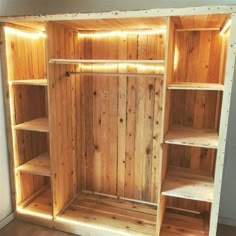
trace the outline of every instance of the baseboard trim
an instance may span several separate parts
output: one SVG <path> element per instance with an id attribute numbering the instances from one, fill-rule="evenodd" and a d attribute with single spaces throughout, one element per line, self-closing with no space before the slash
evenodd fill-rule
<path id="1" fill-rule="evenodd" d="M 231 219 L 224 217 L 219 217 L 219 223 L 222 224 L 232 226 L 236 226 L 236 219 Z"/>
<path id="2" fill-rule="evenodd" d="M 14 219 L 14 214 L 13 213 L 11 214 L 5 218 L 0 222 L 0 230 L 6 226 L 8 224 Z"/>

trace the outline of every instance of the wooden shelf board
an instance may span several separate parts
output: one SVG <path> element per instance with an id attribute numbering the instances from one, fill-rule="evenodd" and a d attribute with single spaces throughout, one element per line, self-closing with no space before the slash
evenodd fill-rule
<path id="1" fill-rule="evenodd" d="M 49 63 L 60 64 L 72 64 L 89 63 L 98 63 L 105 64 L 103 63 L 121 64 L 127 64 L 125 63 L 132 64 L 164 64 L 164 60 L 117 60 L 113 60 L 95 59 L 49 59 Z"/>
<path id="2" fill-rule="evenodd" d="M 179 82 L 177 83 L 172 83 L 167 86 L 168 89 L 183 90 L 206 90 L 219 91 L 223 91 L 224 89 L 224 85 L 215 83 L 201 83 L 183 82 Z"/>
<path id="3" fill-rule="evenodd" d="M 47 86 L 47 79 L 33 79 L 29 80 L 15 80 L 9 81 L 9 85 L 28 85 L 43 86 Z"/>
<path id="4" fill-rule="evenodd" d="M 198 147 L 209 148 L 215 148 L 215 150 L 218 146 L 218 134 L 216 131 L 204 129 L 197 129 L 186 127 L 171 127 L 168 132 L 165 138 L 165 143 L 170 144 L 174 144 L 181 145 Z"/>
<path id="5" fill-rule="evenodd" d="M 183 168 L 178 168 L 172 167 L 168 169 L 168 170 L 166 178 L 165 178 L 162 190 L 162 195 L 181 198 L 195 200 L 208 202 L 212 202 L 213 200 L 213 192 L 214 184 L 213 177 L 212 177 L 205 175 L 201 175 L 201 171 L 191 169 Z"/>
<path id="6" fill-rule="evenodd" d="M 19 124 L 14 126 L 14 129 L 23 130 L 33 131 L 44 132 L 49 132 L 49 128 L 48 119 L 46 118 L 38 118 L 36 119 Z"/>
<path id="7" fill-rule="evenodd" d="M 50 169 L 50 158 L 48 153 L 44 153 L 34 158 L 26 163 L 22 165 L 17 168 L 18 171 L 28 173 L 45 176 L 51 176 Z"/>
<path id="8" fill-rule="evenodd" d="M 103 226 L 107 228 L 107 229 L 123 231 L 125 233 L 130 232 L 139 233 L 139 235 L 155 235 L 156 217 L 156 206 L 149 205 L 140 203 L 136 203 L 124 200 L 123 200 L 90 194 L 81 193 L 62 213 L 59 217 L 63 219 L 79 222 L 85 222 L 94 226 L 94 227 L 98 226 L 99 227 Z"/>
<path id="9" fill-rule="evenodd" d="M 52 204 L 51 191 L 50 186 L 46 188 L 43 188 L 43 191 L 39 191 L 39 194 L 34 198 L 25 206 L 24 205 L 17 208 L 19 213 L 29 214 L 29 216 L 32 212 L 32 215 L 43 215 L 52 218 Z"/>
<path id="10" fill-rule="evenodd" d="M 172 213 L 166 212 L 164 218 L 161 231 L 161 236 L 204 236 L 208 235 L 209 227 L 209 221 L 199 215 L 198 217 L 183 215 L 175 213 Z"/>

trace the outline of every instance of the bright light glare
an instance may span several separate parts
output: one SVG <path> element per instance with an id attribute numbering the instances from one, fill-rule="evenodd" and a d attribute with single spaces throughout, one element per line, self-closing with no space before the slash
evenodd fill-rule
<path id="1" fill-rule="evenodd" d="M 119 36 L 121 37 L 129 35 L 154 35 L 161 34 L 165 32 L 166 32 L 166 27 L 162 27 L 158 29 L 149 30 L 145 30 L 135 31 L 137 30 L 129 31 L 118 31 L 100 32 L 82 33 L 78 33 L 78 37 L 81 38 L 86 38 L 84 37 L 93 38 L 110 37 L 115 36 Z"/>
<path id="2" fill-rule="evenodd" d="M 8 27 L 4 27 L 5 32 L 8 34 L 13 34 L 18 36 L 21 37 L 33 39 L 46 38 L 46 34 L 42 32 L 26 32 L 22 31 L 12 28 Z"/>
<path id="3" fill-rule="evenodd" d="M 51 215 L 37 212 L 28 210 L 26 209 L 20 208 L 22 207 L 17 207 L 17 212 L 19 212 L 21 214 L 25 214 L 33 216 L 42 218 L 47 219 L 52 219 L 52 216 Z"/>
<path id="4" fill-rule="evenodd" d="M 222 29 L 220 33 L 220 35 L 224 35 L 231 25 L 232 21 L 233 20 L 229 19 Z"/>

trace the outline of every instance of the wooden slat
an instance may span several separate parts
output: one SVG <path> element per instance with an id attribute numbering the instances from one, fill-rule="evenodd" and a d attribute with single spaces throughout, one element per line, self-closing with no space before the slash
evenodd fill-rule
<path id="1" fill-rule="evenodd" d="M 48 121 L 48 119 L 46 118 L 38 118 L 36 119 L 19 124 L 14 126 L 14 129 L 23 130 L 33 131 L 44 132 L 49 132 Z"/>
<path id="2" fill-rule="evenodd" d="M 221 84 L 211 83 L 198 83 L 184 82 L 181 82 L 177 83 L 172 83 L 168 85 L 168 89 L 183 90 L 208 90 L 219 91 L 223 91 L 224 87 L 225 86 Z"/>
<path id="3" fill-rule="evenodd" d="M 26 163 L 22 165 L 17 168 L 17 171 L 29 173 L 39 175 L 45 176 L 49 176 L 51 175 L 50 170 L 50 158 L 48 153 L 44 153 L 34 158 Z"/>
<path id="4" fill-rule="evenodd" d="M 43 86 L 47 86 L 47 80 L 45 79 L 34 79 L 32 80 L 15 80 L 9 81 L 9 85 L 28 85 Z"/>
<path id="5" fill-rule="evenodd" d="M 218 135 L 216 131 L 203 129 L 196 129 L 185 127 L 171 127 L 167 134 L 165 138 L 165 143 L 182 145 L 198 147 L 213 148 L 217 148 L 218 144 Z"/>
<path id="6" fill-rule="evenodd" d="M 208 202 L 212 202 L 213 198 L 213 178 L 207 177 L 209 176 L 205 177 L 203 175 L 199 175 L 203 172 L 199 171 L 195 171 L 190 169 L 180 168 L 171 168 L 168 172 L 163 185 L 162 191 L 162 195 L 182 198 Z"/>

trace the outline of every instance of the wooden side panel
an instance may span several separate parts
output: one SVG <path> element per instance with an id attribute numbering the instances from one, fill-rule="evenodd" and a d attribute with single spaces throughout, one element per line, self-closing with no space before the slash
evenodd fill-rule
<path id="1" fill-rule="evenodd" d="M 71 70 L 71 67 L 60 65 L 49 65 L 49 88 L 48 86 L 49 94 L 49 108 L 50 112 L 49 115 L 50 137 L 50 151 L 52 170 L 53 197 L 54 195 L 53 203 L 54 215 L 57 215 L 74 196 L 77 188 L 77 184 L 75 160 L 75 134 L 72 130 L 76 129 L 74 120 L 75 118 L 75 112 L 73 108 L 74 104 L 73 89 L 74 91 L 74 80 L 65 76 L 66 70 Z M 49 22 L 47 26 L 48 42 L 48 58 L 73 58 L 74 54 L 74 32 L 56 23 Z"/>
<path id="2" fill-rule="evenodd" d="M 116 77 L 95 75 L 97 76 L 80 76 L 79 84 L 75 85 L 81 88 L 76 89 L 76 96 L 77 106 L 80 107 L 80 124 L 77 128 L 77 135 L 80 129 L 81 153 L 76 154 L 82 158 L 80 169 L 82 182 L 82 190 L 103 193 L 152 202 L 156 202 L 157 198 L 157 175 L 160 141 L 158 134 L 161 116 L 162 78 L 123 76 Z M 90 59 L 163 59 L 164 55 L 164 48 L 165 38 L 163 34 L 146 36 L 134 35 L 118 37 L 116 36 L 110 36 L 106 38 L 79 38 L 80 57 Z M 92 66 L 86 65 L 81 65 L 81 70 L 86 71 L 124 72 L 135 73 L 155 73 L 156 68 L 147 68 L 126 64 L 128 65 L 96 65 Z"/>

